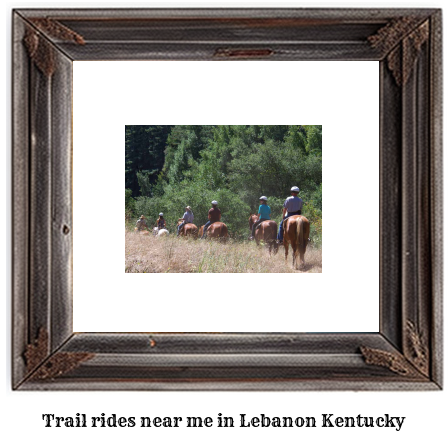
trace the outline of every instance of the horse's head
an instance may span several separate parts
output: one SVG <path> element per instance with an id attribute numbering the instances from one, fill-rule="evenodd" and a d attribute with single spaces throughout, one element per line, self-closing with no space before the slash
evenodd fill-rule
<path id="1" fill-rule="evenodd" d="M 252 229 L 252 225 L 257 221 L 258 216 L 255 214 L 251 214 L 249 218 L 249 229 Z"/>

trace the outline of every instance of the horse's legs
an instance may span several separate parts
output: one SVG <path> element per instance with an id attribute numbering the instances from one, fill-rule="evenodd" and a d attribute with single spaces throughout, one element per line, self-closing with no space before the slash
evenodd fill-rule
<path id="1" fill-rule="evenodd" d="M 285 261 L 287 260 L 288 254 L 288 249 L 289 245 L 287 241 L 285 239 L 284 243 L 285 253 Z"/>
<path id="2" fill-rule="evenodd" d="M 305 263 L 304 255 L 305 256 L 309 236 L 310 228 L 310 226 L 308 220 L 304 218 L 302 218 L 302 225 L 299 232 L 303 233 L 301 237 L 300 235 L 297 242 L 297 254 L 298 262 L 300 259 L 300 267 L 297 269 L 304 267 Z"/>
<path id="3" fill-rule="evenodd" d="M 304 257 L 306 249 L 306 247 L 304 248 L 300 248 L 300 261 L 303 266 L 305 263 Z"/>
<path id="4" fill-rule="evenodd" d="M 307 242 L 308 244 L 308 239 L 307 236 L 305 241 L 305 238 L 302 245 L 299 244 L 297 248 L 297 253 L 299 259 L 300 257 L 300 267 L 302 267 L 305 265 L 305 261 L 304 257 L 306 252 Z"/>
<path id="5" fill-rule="evenodd" d="M 298 248 L 296 243 L 295 242 L 291 242 L 292 251 L 293 257 L 292 265 L 293 269 L 297 269 L 297 265 L 298 253 Z"/>

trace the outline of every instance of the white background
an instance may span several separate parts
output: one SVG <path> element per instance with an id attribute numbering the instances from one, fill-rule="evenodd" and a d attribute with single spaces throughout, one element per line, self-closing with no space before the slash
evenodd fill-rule
<path id="1" fill-rule="evenodd" d="M 379 230 L 378 226 L 379 158 L 379 62 L 373 62 L 172 62 L 109 62 L 74 62 L 74 132 L 73 163 L 74 309 L 74 331 L 120 331 L 229 332 L 377 332 L 379 328 Z M 124 160 L 124 127 L 128 124 L 265 124 L 323 124 L 323 273 L 297 276 L 285 274 L 125 274 L 123 266 L 124 252 L 123 208 Z M 92 178 L 85 175 L 97 175 L 98 196 L 92 194 Z"/>
<path id="2" fill-rule="evenodd" d="M 3 379 L 1 429 L 6 437 L 31 435 L 35 437 L 62 436 L 80 436 L 77 429 L 46 429 L 42 427 L 41 414 L 52 413 L 63 416 L 74 415 L 78 412 L 85 413 L 90 416 L 115 413 L 121 416 L 181 416 L 196 415 L 216 417 L 218 411 L 228 416 L 237 416 L 241 413 L 289 416 L 305 415 L 318 417 L 323 413 L 332 413 L 343 416 L 355 416 L 359 414 L 373 416 L 388 414 L 407 417 L 400 433 L 392 429 L 298 429 L 232 429 L 230 433 L 243 437 L 275 436 L 334 437 L 384 436 L 417 437 L 443 437 L 447 435 L 446 415 L 448 402 L 447 391 L 432 392 L 390 393 L 379 392 L 289 393 L 220 393 L 216 392 L 182 393 L 115 393 L 107 392 L 79 393 L 73 392 L 39 393 L 14 392 L 10 391 L 10 339 L 11 335 L 10 262 L 11 247 L 10 236 L 10 167 L 11 155 L 9 146 L 4 148 L 6 216 L 2 216 L 2 224 L 5 223 L 5 260 L 2 264 L 2 272 L 6 281 L 4 317 L 4 339 L 1 362 Z M 10 146 L 10 11 L 11 7 L 91 6 L 139 6 L 132 3 L 118 5 L 111 3 L 79 3 L 5 2 L 5 78 L 6 92 L 4 100 L 6 117 L 2 121 L 3 132 L 7 133 L 6 144 Z M 191 436 L 229 436 L 227 429 L 191 430 L 185 429 L 171 430 L 155 429 L 147 430 L 136 428 L 124 431 L 118 429 L 85 429 L 81 432 L 87 437 L 134 436 L 180 437 Z M 429 2 L 345 3 L 338 2 L 314 3 L 289 3 L 284 6 L 329 6 L 408 7 L 412 6 L 429 7 L 442 7 L 442 1 Z M 244 3 L 245 6 L 275 6 L 267 3 Z"/>

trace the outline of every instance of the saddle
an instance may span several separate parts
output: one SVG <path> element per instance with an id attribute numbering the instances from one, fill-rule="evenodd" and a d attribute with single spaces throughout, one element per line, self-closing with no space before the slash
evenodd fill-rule
<path id="1" fill-rule="evenodd" d="M 264 220 L 257 225 L 255 229 L 256 230 L 260 227 L 263 222 L 270 221 L 270 219 L 266 219 Z"/>
<path id="2" fill-rule="evenodd" d="M 292 216 L 290 216 L 284 219 L 283 222 L 283 226 L 285 226 L 288 220 L 296 215 L 300 215 L 302 213 L 297 213 Z"/>
<path id="3" fill-rule="evenodd" d="M 291 216 L 286 218 L 283 220 L 283 226 L 286 225 L 287 221 L 293 216 Z"/>

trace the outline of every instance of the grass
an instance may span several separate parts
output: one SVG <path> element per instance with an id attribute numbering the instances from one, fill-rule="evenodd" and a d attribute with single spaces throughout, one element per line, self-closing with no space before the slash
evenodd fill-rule
<path id="1" fill-rule="evenodd" d="M 225 244 L 210 240 L 198 240 L 179 238 L 172 234 L 164 238 L 159 239 L 151 235 L 142 235 L 129 231 L 125 231 L 125 272 L 132 273 L 267 273 L 317 273 L 322 272 L 322 250 L 308 246 L 305 256 L 305 265 L 301 270 L 292 269 L 292 252 L 290 247 L 287 263 L 285 262 L 283 245 L 281 246 L 277 255 L 270 256 L 267 247 L 263 245 L 257 247 L 255 242 L 230 240 Z"/>

